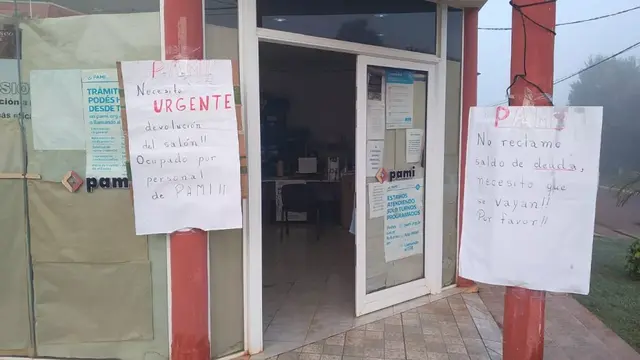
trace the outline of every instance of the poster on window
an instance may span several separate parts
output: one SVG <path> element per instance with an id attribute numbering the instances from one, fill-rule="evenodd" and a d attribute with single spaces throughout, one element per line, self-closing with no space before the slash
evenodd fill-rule
<path id="1" fill-rule="evenodd" d="M 413 127 L 413 110 L 414 88 L 414 75 L 412 71 L 402 70 L 387 70 L 385 75 L 386 89 L 385 93 L 386 107 L 386 129 L 405 129 Z"/>
<path id="2" fill-rule="evenodd" d="M 423 253 L 424 243 L 424 224 L 423 205 L 424 189 L 423 187 L 424 181 L 423 177 L 418 179 L 402 180 L 390 182 L 386 186 L 386 213 L 384 221 L 385 236 L 384 245 L 385 261 L 389 262 L 415 255 Z"/>
<path id="3" fill-rule="evenodd" d="M 132 177 L 136 234 L 140 235 L 168 233 L 187 228 L 207 230 L 237 229 L 242 227 L 240 172 L 236 111 L 232 75 L 232 65 L 230 60 L 175 60 L 171 61 L 141 61 L 121 62 L 126 107 L 129 153 Z"/>
<path id="4" fill-rule="evenodd" d="M 102 70 L 82 70 L 82 85 L 86 139 L 86 177 L 126 177 L 126 160 L 125 141 L 122 129 L 119 87 L 116 69 L 106 69 Z"/>
<path id="5" fill-rule="evenodd" d="M 467 157 L 460 258 L 460 275 L 471 280 L 496 285 L 517 286 L 535 290 L 587 294 L 589 290 L 596 198 L 598 189 L 600 145 L 603 109 L 598 107 L 492 107 L 471 109 Z"/>

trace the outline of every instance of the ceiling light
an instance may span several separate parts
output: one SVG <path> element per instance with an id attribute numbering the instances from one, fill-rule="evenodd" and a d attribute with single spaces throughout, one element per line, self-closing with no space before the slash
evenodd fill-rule
<path id="1" fill-rule="evenodd" d="M 378 18 L 383 18 L 387 16 L 387 14 L 375 14 L 374 16 Z"/>
<path id="2" fill-rule="evenodd" d="M 274 21 L 279 22 L 284 22 L 288 19 L 284 18 L 278 17 L 277 18 L 273 18 Z"/>

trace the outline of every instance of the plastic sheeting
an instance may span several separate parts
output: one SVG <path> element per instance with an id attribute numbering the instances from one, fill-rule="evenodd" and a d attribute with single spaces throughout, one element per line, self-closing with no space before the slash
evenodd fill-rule
<path id="1" fill-rule="evenodd" d="M 133 212 L 129 191 L 121 189 L 104 190 L 87 193 L 82 189 L 75 193 L 70 193 L 59 183 L 30 180 L 28 184 L 31 231 L 31 249 L 34 262 L 123 263 L 121 262 L 147 260 L 147 237 L 136 237 L 133 224 Z"/>
<path id="2" fill-rule="evenodd" d="M 36 319 L 36 337 L 39 344 L 54 344 L 132 340 L 148 340 L 153 338 L 151 292 L 150 262 L 130 262 L 121 264 L 48 263 L 35 263 L 34 272 L 39 275 L 34 278 Z"/>
<path id="3" fill-rule="evenodd" d="M 30 222 L 34 277 L 35 325 L 38 356 L 63 357 L 141 359 L 152 357 L 149 352 L 166 359 L 168 352 L 168 344 L 166 243 L 163 237 L 154 237 L 155 244 L 150 245 L 145 237 L 136 237 L 133 228 L 133 211 L 128 191 L 116 189 L 87 193 L 83 187 L 75 193 L 69 193 L 60 182 L 65 173 L 72 170 L 85 177 L 85 151 L 34 151 L 32 122 L 26 121 L 29 173 L 42 175 L 42 180 L 28 180 Z M 29 82 L 31 70 L 115 68 L 116 61 L 126 60 L 157 59 L 161 58 L 160 25 L 159 13 L 92 15 L 27 21 L 22 23 L 23 59 L 21 63 L 22 82 Z M 86 136 L 82 126 L 74 136 Z"/>
<path id="4" fill-rule="evenodd" d="M 0 199 L 2 199 L 2 213 L 0 217 L 0 227 L 2 231 L 0 238 L 0 350 L 5 351 L 11 350 L 26 349 L 30 347 L 30 336 L 28 264 L 25 235 L 25 219 L 23 196 L 23 182 L 19 180 L 0 180 Z M 5 133 L 0 131 L 0 144 L 5 143 Z"/>

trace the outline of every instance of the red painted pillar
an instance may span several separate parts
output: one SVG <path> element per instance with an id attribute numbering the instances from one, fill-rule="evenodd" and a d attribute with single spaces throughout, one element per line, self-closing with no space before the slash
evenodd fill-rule
<path id="1" fill-rule="evenodd" d="M 540 0 L 513 0 L 511 74 L 511 79 L 516 79 L 511 89 L 510 106 L 546 106 L 551 105 L 548 99 L 552 98 L 554 59 L 554 37 L 556 10 L 555 2 L 544 2 Z M 504 360 L 543 360 L 544 344 L 545 292 L 528 290 L 521 288 L 508 287 L 505 294 L 503 356 Z"/>
<path id="2" fill-rule="evenodd" d="M 464 20 L 462 74 L 462 99 L 461 122 L 460 168 L 459 181 L 460 194 L 458 215 L 459 235 L 462 231 L 463 209 L 465 184 L 467 140 L 469 125 L 469 116 L 470 108 L 477 105 L 478 63 L 478 8 L 464 8 Z M 460 287 L 471 287 L 475 285 L 473 281 L 457 276 L 456 284 Z M 457 248 L 460 249 L 460 243 Z"/>
<path id="3" fill-rule="evenodd" d="M 210 360 L 211 351 L 209 329 L 208 257 L 207 236 L 206 232 L 195 229 L 187 231 L 171 233 L 170 238 L 170 294 L 171 304 L 170 311 L 171 347 L 170 351 L 172 360 Z M 164 28 L 165 59 L 203 59 L 204 51 L 204 37 L 203 0 L 165 0 L 160 3 L 164 4 L 162 24 Z"/>

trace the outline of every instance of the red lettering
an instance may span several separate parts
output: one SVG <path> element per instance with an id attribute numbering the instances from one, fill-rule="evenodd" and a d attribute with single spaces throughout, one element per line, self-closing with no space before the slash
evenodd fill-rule
<path id="1" fill-rule="evenodd" d="M 219 108 L 219 104 L 220 96 L 222 95 L 217 94 L 215 95 L 210 96 L 215 99 L 215 109 L 218 110 Z"/>
<path id="2" fill-rule="evenodd" d="M 153 104 L 154 110 L 156 113 L 160 113 L 162 109 L 163 101 L 161 100 L 154 100 Z"/>
<path id="3" fill-rule="evenodd" d="M 196 99 L 195 97 L 191 97 L 190 100 L 190 111 L 195 111 L 197 110 L 195 106 Z"/>
<path id="4" fill-rule="evenodd" d="M 209 102 L 210 98 L 208 97 L 200 97 L 200 110 L 203 111 L 208 111 L 209 107 Z"/>
<path id="5" fill-rule="evenodd" d="M 499 121 L 502 121 L 508 118 L 510 114 L 510 112 L 508 108 L 503 106 L 498 106 L 496 110 L 495 125 L 495 127 L 499 127 L 498 126 Z"/>
<path id="6" fill-rule="evenodd" d="M 172 100 L 170 99 L 165 99 L 165 112 L 172 112 L 171 106 L 172 104 Z"/>
<path id="7" fill-rule="evenodd" d="M 163 63 L 160 61 L 154 61 L 152 64 L 152 78 L 155 78 L 155 75 L 164 69 Z"/>
<path id="8" fill-rule="evenodd" d="M 185 110 L 186 109 L 186 105 L 184 105 L 184 98 L 179 98 L 177 99 L 175 104 L 176 110 L 181 111 Z"/>
<path id="9" fill-rule="evenodd" d="M 231 94 L 225 94 L 225 109 L 231 109 L 231 104 L 230 106 L 231 100 Z"/>

